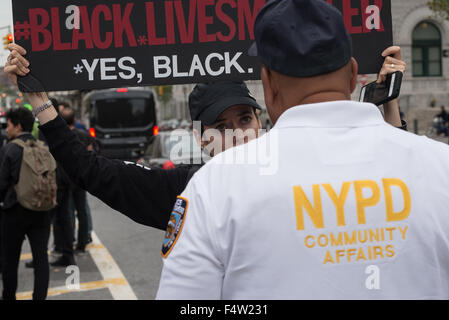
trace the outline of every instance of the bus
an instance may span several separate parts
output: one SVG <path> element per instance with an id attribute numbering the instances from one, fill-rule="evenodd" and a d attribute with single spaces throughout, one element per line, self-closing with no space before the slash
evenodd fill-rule
<path id="1" fill-rule="evenodd" d="M 100 154 L 108 158 L 127 160 L 134 161 L 143 155 L 145 150 L 159 130 L 157 123 L 154 96 L 152 90 L 140 89 L 122 88 L 120 89 L 111 89 L 94 91 L 87 94 L 83 100 L 83 112 L 88 118 L 89 133 L 96 138 L 100 148 Z"/>

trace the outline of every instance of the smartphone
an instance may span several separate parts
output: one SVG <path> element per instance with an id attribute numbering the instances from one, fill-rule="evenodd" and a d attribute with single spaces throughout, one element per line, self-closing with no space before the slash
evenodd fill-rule
<path id="1" fill-rule="evenodd" d="M 399 97 L 402 81 L 403 73 L 400 71 L 395 72 L 395 73 L 388 75 L 386 81 L 382 83 L 373 82 L 368 84 L 362 88 L 359 101 L 364 102 L 372 103 L 379 106 Z"/>

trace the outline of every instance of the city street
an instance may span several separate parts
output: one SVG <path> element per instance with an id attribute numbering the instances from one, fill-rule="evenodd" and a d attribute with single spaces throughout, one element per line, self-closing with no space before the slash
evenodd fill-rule
<path id="1" fill-rule="evenodd" d="M 71 289 L 66 286 L 67 279 L 73 275 L 73 271 L 66 274 L 66 269 L 51 267 L 50 280 L 48 295 L 48 300 L 85 300 L 138 299 L 142 300 L 155 298 L 158 286 L 162 264 L 160 250 L 164 232 L 159 230 L 139 225 L 128 218 L 111 209 L 95 197 L 89 196 L 89 203 L 91 208 L 94 228 L 93 240 L 85 254 L 76 256 L 77 261 L 80 272 L 80 290 Z M 19 281 L 16 299 L 23 300 L 31 299 L 33 286 L 33 270 L 25 267 L 25 263 L 31 260 L 31 253 L 28 242 L 24 241 L 19 269 Z M 52 249 L 52 238 L 48 248 Z M 0 291 L 3 286 L 0 281 Z M 68 284 L 74 284 L 70 280 Z"/>

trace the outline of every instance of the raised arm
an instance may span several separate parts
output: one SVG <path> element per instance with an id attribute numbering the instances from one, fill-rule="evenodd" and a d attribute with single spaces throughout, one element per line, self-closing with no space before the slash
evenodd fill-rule
<path id="1" fill-rule="evenodd" d="M 379 73 L 377 82 L 380 83 L 385 82 L 388 75 L 398 71 L 400 71 L 404 74 L 406 70 L 406 63 L 402 59 L 401 48 L 397 46 L 393 46 L 386 49 L 382 54 L 385 59 L 384 63 Z M 396 99 L 384 104 L 384 111 L 385 121 L 394 126 L 400 128 L 404 125 L 401 120 L 398 99 Z"/>

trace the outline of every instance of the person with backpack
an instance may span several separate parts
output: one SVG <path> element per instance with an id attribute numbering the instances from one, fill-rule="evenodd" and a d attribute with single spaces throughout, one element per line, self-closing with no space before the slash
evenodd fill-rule
<path id="1" fill-rule="evenodd" d="M 3 257 L 4 257 L 2 274 L 3 284 L 3 300 L 15 300 L 17 287 L 18 269 L 22 244 L 25 236 L 29 239 L 34 263 L 34 283 L 33 300 L 44 300 L 47 295 L 49 280 L 49 265 L 47 251 L 51 219 L 51 211 L 56 205 L 56 162 L 45 145 L 34 138 L 31 134 L 34 122 L 34 117 L 30 111 L 22 107 L 8 111 L 6 115 L 7 123 L 7 134 L 10 142 L 0 151 L 0 202 L 2 202 L 3 217 L 2 226 Z"/>

